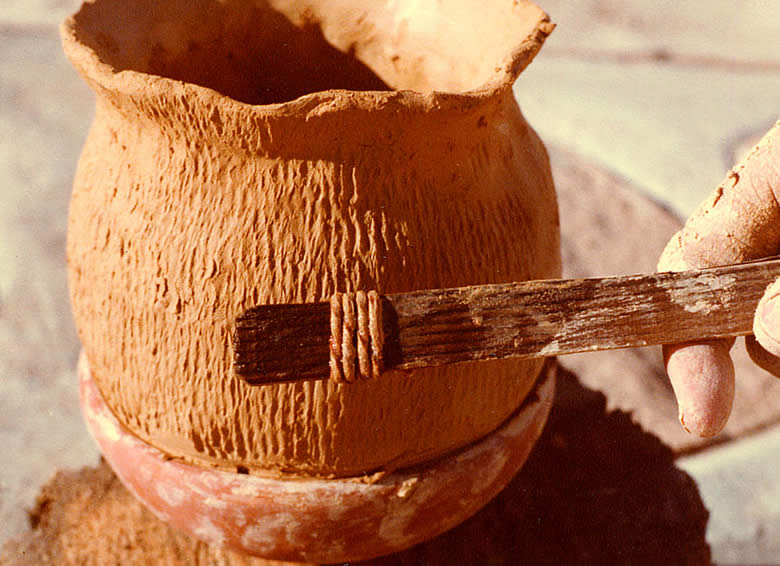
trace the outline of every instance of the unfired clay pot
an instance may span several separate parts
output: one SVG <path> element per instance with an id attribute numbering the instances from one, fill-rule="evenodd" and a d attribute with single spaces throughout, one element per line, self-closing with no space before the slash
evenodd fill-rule
<path id="1" fill-rule="evenodd" d="M 280 479 L 356 477 L 423 465 L 491 435 L 515 413 L 538 377 L 543 361 L 499 361 L 384 374 L 379 379 L 347 385 L 319 382 L 252 387 L 231 371 L 231 336 L 235 317 L 246 308 L 262 304 L 327 300 L 334 291 L 376 290 L 382 293 L 554 277 L 560 274 L 557 206 L 545 148 L 523 117 L 512 95 L 512 85 L 553 28 L 545 14 L 528 2 L 513 0 L 431 2 L 362 0 L 139 0 L 132 2 L 97 0 L 86 5 L 62 27 L 65 52 L 97 94 L 96 114 L 75 176 L 67 250 L 74 315 L 93 379 L 106 406 L 132 435 L 177 461 Z"/>

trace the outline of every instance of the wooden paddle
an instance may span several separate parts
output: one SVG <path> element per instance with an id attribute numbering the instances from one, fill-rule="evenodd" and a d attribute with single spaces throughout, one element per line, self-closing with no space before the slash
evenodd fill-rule
<path id="1" fill-rule="evenodd" d="M 734 265 L 687 271 L 600 278 L 534 281 L 418 291 L 380 296 L 383 339 L 380 355 L 385 369 L 408 369 L 480 360 L 545 357 L 572 353 L 683 342 L 700 339 L 752 334 L 753 313 L 767 286 L 780 276 L 780 260 L 776 257 Z M 328 378 L 332 373 L 331 303 L 317 303 L 266 305 L 248 309 L 237 319 L 234 340 L 234 369 L 246 382 L 257 385 Z"/>

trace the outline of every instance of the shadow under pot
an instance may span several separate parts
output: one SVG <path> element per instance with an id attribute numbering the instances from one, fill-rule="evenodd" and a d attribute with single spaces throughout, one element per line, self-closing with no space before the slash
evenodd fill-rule
<path id="1" fill-rule="evenodd" d="M 97 94 L 96 113 L 77 168 L 70 211 L 67 251 L 73 309 L 93 389 L 119 426 L 110 430 L 160 454 L 182 469 L 274 482 L 280 492 L 330 482 L 354 486 L 382 482 L 386 477 L 437 470 L 437 464 L 493 439 L 539 396 L 528 394 L 541 379 L 543 361 L 506 360 L 383 373 L 379 378 L 345 385 L 324 381 L 251 387 L 233 373 L 231 337 L 236 316 L 253 305 L 326 301 L 336 291 L 375 290 L 381 293 L 559 277 L 560 261 L 557 207 L 546 151 L 513 100 L 512 85 L 554 27 L 532 3 L 493 1 L 478 6 L 468 0 L 422 5 L 413 2 L 189 0 L 120 2 L 94 0 L 65 22 L 62 30 L 65 53 Z M 233 547 L 274 558 L 336 562 L 389 553 L 437 533 L 410 525 L 407 535 L 387 535 L 375 524 L 373 542 L 340 549 L 324 540 L 319 549 L 293 540 L 260 548 L 229 540 Z M 472 486 L 475 503 L 453 511 L 444 529 L 465 519 L 501 488 Z M 385 522 L 414 512 L 400 498 L 384 514 Z M 303 504 L 279 511 L 304 522 L 317 517 Z M 116 470 L 125 483 L 142 486 L 140 472 Z M 204 527 L 189 532 L 210 542 L 225 542 Z M 452 482 L 440 481 L 435 490 L 453 489 Z M 517 470 L 524 460 L 506 456 Z"/>

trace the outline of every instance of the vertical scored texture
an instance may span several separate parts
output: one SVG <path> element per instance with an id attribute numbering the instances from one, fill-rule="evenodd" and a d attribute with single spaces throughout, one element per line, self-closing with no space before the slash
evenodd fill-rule
<path id="1" fill-rule="evenodd" d="M 508 86 L 488 96 L 438 99 L 407 92 L 382 94 L 343 92 L 305 98 L 280 108 L 242 105 L 209 89 L 125 72 L 122 92 L 100 83 L 93 61 L 71 45 L 69 55 L 99 93 L 98 110 L 78 167 L 70 214 L 68 257 L 74 314 L 95 381 L 115 415 L 137 435 L 174 456 L 273 473 L 349 475 L 419 463 L 470 443 L 494 430 L 520 405 L 541 367 L 541 361 L 505 361 L 384 374 L 381 378 L 342 386 L 320 382 L 251 387 L 236 377 L 230 367 L 231 320 L 244 309 L 259 304 L 326 300 L 335 291 L 376 290 L 382 293 L 559 276 L 557 209 L 545 150 L 518 110 Z"/>
<path id="2" fill-rule="evenodd" d="M 125 139 L 124 147 L 135 147 L 138 155 L 110 157 L 112 150 L 127 153 L 100 125 L 114 123 L 119 118 L 108 108 L 111 119 L 101 117 L 89 140 L 76 185 L 97 198 L 74 198 L 69 255 L 73 267 L 74 304 L 83 340 L 97 379 L 115 412 L 140 436 L 174 454 L 305 473 L 358 473 L 390 463 L 409 464 L 469 442 L 495 428 L 521 401 L 538 370 L 538 362 L 503 362 L 416 371 L 413 375 L 386 375 L 376 383 L 359 383 L 338 388 L 330 384 L 295 384 L 253 389 L 234 377 L 229 368 L 229 321 L 243 308 L 261 303 L 320 301 L 336 290 L 375 289 L 384 292 L 555 276 L 557 246 L 554 230 L 533 224 L 535 215 L 524 207 L 551 197 L 544 162 L 518 167 L 516 153 L 500 150 L 492 161 L 478 148 L 448 146 L 444 161 L 458 163 L 458 176 L 431 171 L 429 160 L 410 158 L 406 166 L 382 156 L 360 167 L 323 161 L 246 161 L 244 156 L 167 150 L 172 140 L 142 134 L 143 143 Z M 122 164 L 106 174 L 89 165 L 92 160 Z M 147 169 L 165 174 L 165 182 L 150 178 Z M 90 147 L 100 148 L 99 158 L 89 156 Z M 98 190 L 99 186 L 115 186 L 116 193 Z M 527 185 L 532 178 L 546 191 Z M 176 193 L 183 197 L 176 210 Z M 126 128 L 120 121 L 112 131 Z"/>

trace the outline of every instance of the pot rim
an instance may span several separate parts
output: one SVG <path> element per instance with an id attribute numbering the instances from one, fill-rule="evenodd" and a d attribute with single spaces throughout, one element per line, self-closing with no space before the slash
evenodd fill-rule
<path id="1" fill-rule="evenodd" d="M 83 4 L 79 11 L 67 18 L 59 27 L 64 52 L 85 80 L 97 91 L 112 99 L 130 101 L 137 106 L 145 105 L 143 101 L 170 102 L 174 96 L 219 105 L 221 109 L 263 119 L 304 115 L 307 119 L 352 109 L 370 111 L 398 111 L 401 107 L 408 111 L 424 112 L 453 109 L 463 112 L 476 107 L 497 95 L 511 90 L 513 83 L 536 56 L 547 37 L 555 27 L 545 12 L 538 8 L 538 18 L 531 31 L 515 45 L 497 66 L 495 74 L 479 87 L 461 92 L 436 91 L 422 92 L 409 89 L 383 91 L 334 89 L 312 92 L 291 100 L 277 103 L 255 104 L 240 101 L 210 87 L 131 69 L 117 69 L 100 56 L 97 51 L 79 39 L 77 18 L 87 5 L 101 0 L 92 0 Z M 537 7 L 529 0 L 524 0 L 525 4 Z"/>

